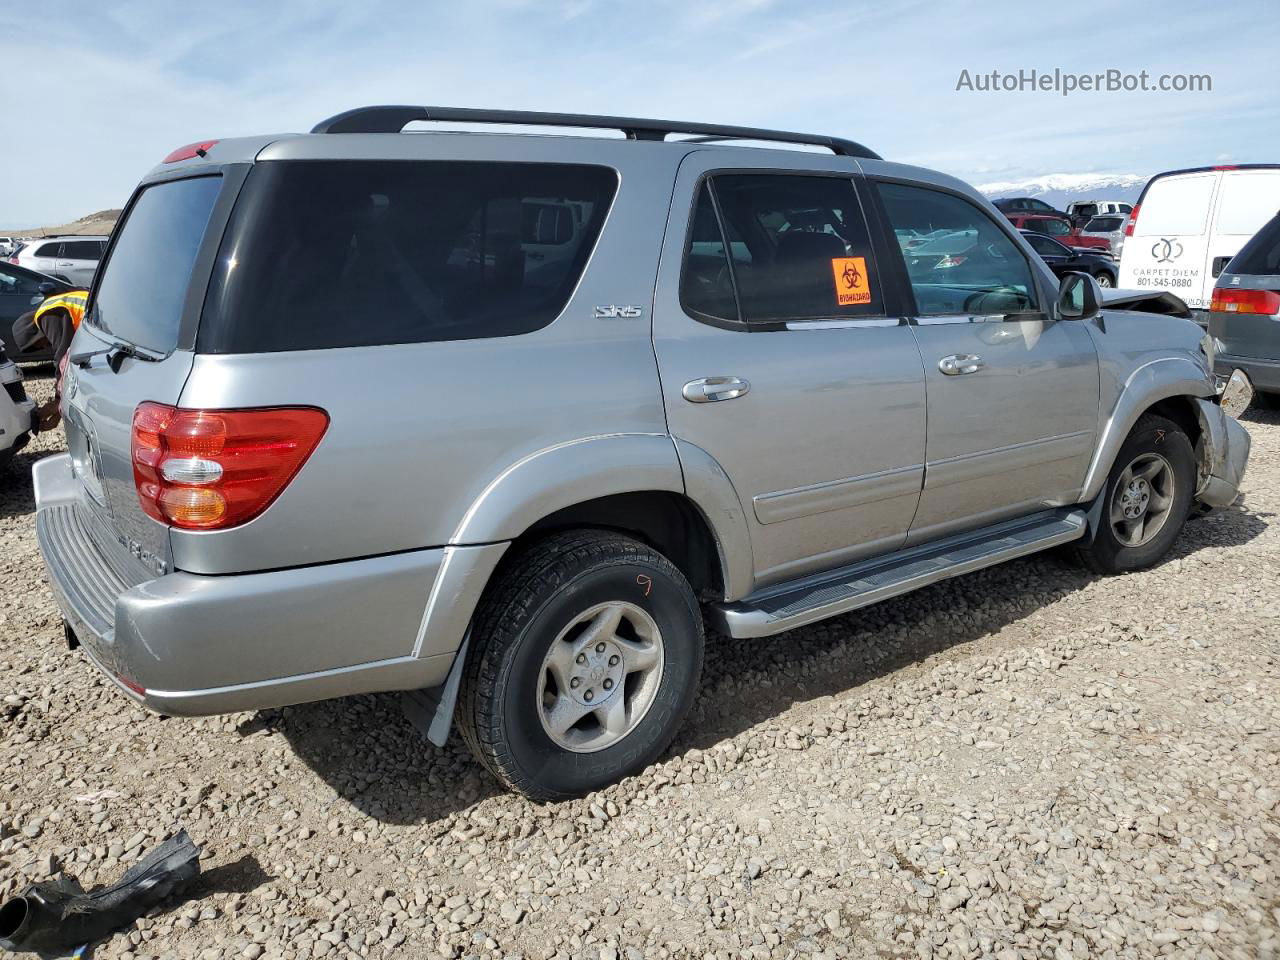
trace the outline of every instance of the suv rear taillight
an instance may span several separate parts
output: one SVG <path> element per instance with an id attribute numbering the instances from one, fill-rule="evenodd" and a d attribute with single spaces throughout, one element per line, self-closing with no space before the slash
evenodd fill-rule
<path id="1" fill-rule="evenodd" d="M 1280 315 L 1280 295 L 1275 292 L 1263 290 L 1251 290 L 1219 287 L 1213 290 L 1210 311 L 1245 314 Z"/>
<path id="2" fill-rule="evenodd" d="M 1124 230 L 1124 237 L 1133 237 L 1140 208 L 1140 205 L 1135 205 L 1132 210 Z"/>
<path id="3" fill-rule="evenodd" d="M 160 522 L 184 529 L 216 530 L 243 524 L 262 513 L 284 489 L 315 449 L 328 426 L 329 417 L 321 408 L 295 407 L 231 410 L 188 410 L 151 402 L 140 403 L 133 416 L 131 450 L 135 484 L 143 511 Z"/>

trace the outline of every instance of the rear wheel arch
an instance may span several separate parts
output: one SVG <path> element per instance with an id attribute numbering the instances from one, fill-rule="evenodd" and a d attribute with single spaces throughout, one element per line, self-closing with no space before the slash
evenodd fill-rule
<path id="1" fill-rule="evenodd" d="M 686 495 L 662 490 L 647 490 L 614 494 L 582 501 L 553 512 L 534 523 L 517 538 L 509 555 L 518 556 L 521 547 L 557 533 L 578 529 L 608 530 L 630 536 L 651 547 L 677 566 L 701 599 L 718 599 L 724 596 L 726 571 L 720 546 L 704 514 Z"/>

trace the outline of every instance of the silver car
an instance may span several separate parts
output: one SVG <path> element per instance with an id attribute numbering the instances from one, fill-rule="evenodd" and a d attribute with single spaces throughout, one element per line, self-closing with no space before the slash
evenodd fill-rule
<path id="1" fill-rule="evenodd" d="M 650 120 L 412 107 L 370 107 L 335 116 L 305 134 L 208 141 L 178 150 L 144 178 L 122 215 L 73 346 L 63 391 L 69 453 L 36 464 L 37 532 L 70 639 L 131 698 L 163 714 L 216 714 L 374 691 L 404 690 L 410 716 L 439 744 L 454 725 L 500 781 L 537 799 L 580 795 L 645 767 L 666 749 L 696 696 L 707 620 L 735 639 L 773 635 L 1004 560 L 1067 544 L 1094 568 L 1115 574 L 1159 562 L 1192 512 L 1233 502 L 1247 460 L 1249 435 L 1220 407 L 1203 332 L 1182 316 L 1127 311 L 1134 295 L 1101 292 L 1090 276 L 1055 277 L 993 205 L 964 183 L 832 137 Z M 400 130 L 414 120 L 621 129 L 627 138 Z M 904 258 L 900 237 L 971 236 L 964 247 Z M 1174 297 L 1150 304 L 1185 314 Z"/>
<path id="2" fill-rule="evenodd" d="M 1106 214 L 1092 217 L 1085 223 L 1080 232 L 1082 236 L 1105 238 L 1110 245 L 1108 254 L 1118 260 L 1122 250 L 1125 237 L 1125 229 L 1129 218 L 1127 214 Z M 1092 249 L 1088 252 L 1097 253 L 1096 249 Z"/>

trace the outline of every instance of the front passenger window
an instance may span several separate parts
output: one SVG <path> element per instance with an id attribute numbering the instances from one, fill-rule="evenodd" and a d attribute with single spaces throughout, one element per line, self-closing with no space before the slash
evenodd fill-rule
<path id="1" fill-rule="evenodd" d="M 900 236 L 907 232 L 922 240 L 902 250 L 919 316 L 959 314 L 994 315 L 1034 312 L 1039 308 L 1030 264 L 1010 237 L 976 205 L 958 196 L 923 187 L 881 183 L 878 187 L 891 226 Z"/>

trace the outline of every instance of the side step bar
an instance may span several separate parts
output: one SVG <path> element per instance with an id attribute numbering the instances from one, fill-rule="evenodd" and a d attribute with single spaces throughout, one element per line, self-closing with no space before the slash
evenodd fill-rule
<path id="1" fill-rule="evenodd" d="M 1087 531 L 1086 511 L 1078 509 L 1047 511 L 904 550 L 803 579 L 777 585 L 737 602 L 713 605 L 712 620 L 722 632 L 739 639 L 773 635 L 869 605 L 950 578 L 1082 538 Z"/>

